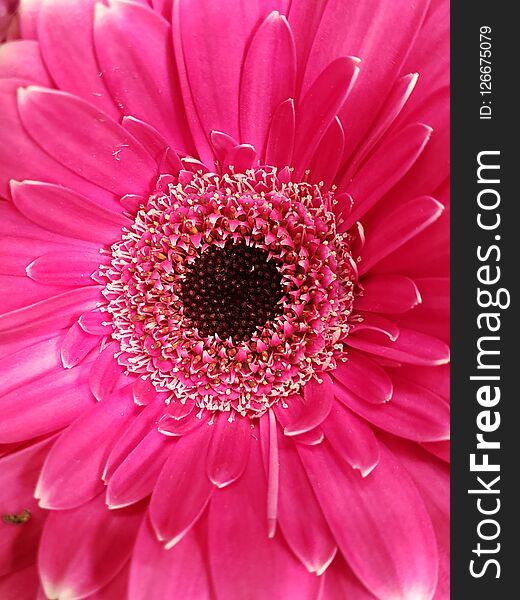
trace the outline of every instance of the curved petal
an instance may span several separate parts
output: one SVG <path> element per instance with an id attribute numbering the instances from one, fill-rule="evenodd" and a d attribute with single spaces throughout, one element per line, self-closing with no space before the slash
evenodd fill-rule
<path id="1" fill-rule="evenodd" d="M 96 52 L 105 81 L 116 103 L 125 115 L 131 115 L 148 123 L 154 127 L 166 138 L 173 149 L 187 152 L 191 151 L 191 141 L 181 97 L 178 79 L 173 58 L 173 46 L 170 26 L 164 19 L 147 7 L 128 2 L 113 0 L 108 7 L 100 3 L 95 4 L 94 40 Z"/>
<path id="2" fill-rule="evenodd" d="M 89 379 L 90 388 L 95 398 L 100 401 L 109 396 L 116 386 L 123 374 L 123 370 L 115 359 L 115 355 L 119 348 L 117 342 L 110 342 L 100 353 L 93 364 L 90 372 Z"/>
<path id="3" fill-rule="evenodd" d="M 120 237 L 122 227 L 131 225 L 131 221 L 122 215 L 98 204 L 78 193 L 61 186 L 48 183 L 33 181 L 27 181 L 19 182 L 13 181 L 10 186 L 14 204 L 22 214 L 38 225 L 52 232 L 77 239 L 102 244 L 111 244 Z"/>
<path id="4" fill-rule="evenodd" d="M 71 249 L 80 247 L 84 250 L 92 250 L 92 245 L 74 240 L 69 245 L 66 241 L 62 242 L 19 237 L 16 235 L 2 235 L 0 242 L 0 274 L 13 275 L 20 277 L 26 277 L 26 266 L 39 256 L 52 252 L 61 252 L 63 256 Z"/>
<path id="5" fill-rule="evenodd" d="M 54 252 L 43 255 L 37 258 L 28 265 L 26 269 L 27 274 L 31 279 L 44 285 L 67 286 L 79 286 L 94 285 L 95 281 L 92 277 L 98 270 L 101 262 L 105 262 L 99 252 L 93 252 L 86 250 L 80 251 L 71 249 L 65 254 L 61 252 Z"/>
<path id="6" fill-rule="evenodd" d="M 0 131 L 2 131 L 2 143 L 0 147 L 0 197 L 9 198 L 9 184 L 12 179 L 21 180 L 29 178 L 36 179 L 41 179 L 67 186 L 91 197 L 100 203 L 108 205 L 114 202 L 111 194 L 76 174 L 62 165 L 42 150 L 28 134 L 22 124 L 19 113 L 17 99 L 18 88 L 25 86 L 30 82 L 18 79 L 0 79 Z"/>
<path id="7" fill-rule="evenodd" d="M 343 458 L 352 468 L 358 469 L 363 477 L 369 475 L 378 464 L 380 457 L 379 443 L 370 426 L 363 420 L 349 410 L 343 407 L 335 401 L 330 415 L 323 425 L 326 438 L 334 448 L 339 456 Z"/>
<path id="8" fill-rule="evenodd" d="M 211 0 L 201 0 L 195 3 L 190 0 L 178 0 L 175 4 L 173 21 L 174 39 L 182 90 L 190 124 L 201 160 L 208 163 L 211 159 L 207 149 L 207 137 L 212 130 L 222 131 L 236 139 L 240 138 L 238 121 L 239 87 L 244 53 L 255 25 L 270 12 L 268 3 L 261 0 L 251 0 L 246 4 L 232 0 L 220 0 L 217 4 Z"/>
<path id="9" fill-rule="evenodd" d="M 106 312 L 102 312 L 99 310 L 94 310 L 82 314 L 79 318 L 78 321 L 79 326 L 87 333 L 94 336 L 101 336 L 108 335 L 112 332 L 112 328 L 108 319 L 109 318 Z"/>
<path id="10" fill-rule="evenodd" d="M 295 88 L 296 62 L 294 43 L 286 18 L 274 10 L 263 22 L 254 34 L 245 56 L 240 87 L 240 106 L 239 113 L 241 141 L 254 146 L 260 157 L 264 155 L 269 127 L 274 113 L 279 104 L 288 98 L 294 97 Z"/>
<path id="11" fill-rule="evenodd" d="M 76 420 L 59 438 L 46 460 L 42 469 L 35 494 L 40 500 L 40 506 L 51 509 L 63 510 L 78 507 L 95 496 L 103 489 L 102 472 L 108 456 L 120 431 L 134 414 L 135 406 L 132 401 L 130 387 L 128 386 L 122 390 L 116 392 L 104 401 L 95 405 Z"/>
<path id="12" fill-rule="evenodd" d="M 19 525 L 1 522 L 2 534 L 0 538 L 0 577 L 34 562 L 37 547 L 43 525 L 47 514 L 38 507 L 33 495 L 36 483 L 40 469 L 51 445 L 51 440 L 44 440 L 0 459 L 0 470 L 2 474 L 2 485 L 0 489 L 0 515 L 22 515 L 26 510 L 30 513 L 27 521 Z"/>
<path id="13" fill-rule="evenodd" d="M 92 33 L 94 20 L 94 7 L 97 0 L 84 0 L 72 3 L 68 0 L 41 0 L 38 17 L 38 36 L 44 61 L 54 80 L 60 89 L 74 93 L 96 105 L 108 114 L 117 118 L 118 112 L 104 84 L 104 80 L 100 75 L 101 70 L 96 58 Z"/>
<path id="14" fill-rule="evenodd" d="M 275 166 L 281 169 L 291 164 L 293 155 L 295 131 L 295 108 L 293 99 L 289 98 L 280 104 L 275 110 L 271 121 L 266 145 L 265 160 L 266 164 Z"/>
<path id="15" fill-rule="evenodd" d="M 99 495 L 82 506 L 69 510 L 51 511 L 47 519 L 40 544 L 38 565 L 42 585 L 48 598 L 81 598 L 98 591 L 108 583 L 126 563 L 131 554 L 133 543 L 143 516 L 143 507 L 137 506 L 110 512 L 105 504 L 103 495 Z"/>
<path id="16" fill-rule="evenodd" d="M 127 427 L 122 430 L 107 459 L 103 473 L 103 478 L 106 482 L 110 479 L 117 469 L 132 452 L 144 439 L 152 430 L 156 430 L 158 421 L 164 410 L 164 406 L 161 401 L 152 402 L 137 414 Z"/>
<path id="17" fill-rule="evenodd" d="M 31 83 L 51 87 L 52 85 L 47 71 L 42 61 L 38 42 L 31 40 L 12 40 L 4 43 L 0 45 L 0 78 L 16 78 L 26 80 Z"/>
<path id="18" fill-rule="evenodd" d="M 88 368 L 79 367 L 68 371 L 60 370 L 52 371 L 34 381 L 21 386 L 2 396 L 0 400 L 2 408 L 2 418 L 0 422 L 0 443 L 8 443 L 18 441 L 22 441 L 62 429 L 88 410 L 94 404 L 94 400 L 89 390 L 87 381 L 88 375 Z"/>
<path id="19" fill-rule="evenodd" d="M 80 314 L 95 307 L 96 303 L 100 298 L 100 286 L 90 286 L 71 290 L 24 307 L 0 315 L 0 334 L 6 333 L 19 334 L 29 331 L 34 332 L 53 330 L 59 327 L 71 326 Z"/>
<path id="20" fill-rule="evenodd" d="M 355 303 L 356 309 L 365 311 L 383 313 L 401 313 L 410 310 L 423 301 L 417 285 L 410 278 L 399 275 L 370 274 L 362 278 L 361 283 L 363 290 L 363 294 L 356 299 Z"/>
<path id="21" fill-rule="evenodd" d="M 357 577 L 353 574 L 351 569 L 341 555 L 338 555 L 322 577 L 322 584 L 321 593 L 318 600 L 342 600 L 350 598 L 353 600 L 377 600 L 377 598 L 363 586 Z"/>
<path id="22" fill-rule="evenodd" d="M 427 125 L 416 123 L 398 131 L 381 145 L 359 170 L 354 177 L 342 190 L 348 192 L 354 201 L 353 209 L 342 226 L 344 230 L 348 229 L 382 198 L 404 175 L 412 166 L 424 149 L 431 135 L 432 129 Z"/>
<path id="23" fill-rule="evenodd" d="M 278 441 L 280 449 L 280 477 L 278 519 L 282 533 L 291 549 L 309 571 L 321 575 L 327 568 L 336 554 L 337 548 L 334 538 L 329 529 L 298 455 L 293 440 L 288 439 L 283 435 L 279 435 Z"/>
<path id="24" fill-rule="evenodd" d="M 330 126 L 354 85 L 359 72 L 359 59 L 352 57 L 341 57 L 330 63 L 316 79 L 297 107 L 296 116 L 297 123 L 294 153 L 295 177 L 299 179 L 307 168 L 314 153 L 321 139 Z"/>
<path id="25" fill-rule="evenodd" d="M 385 212 L 372 220 L 370 224 L 364 223 L 366 235 L 366 241 L 362 254 L 362 259 L 359 265 L 359 274 L 361 275 L 367 272 L 380 260 L 401 246 L 430 225 L 439 218 L 444 209 L 443 205 L 431 197 L 420 197 L 407 202 L 396 209 Z"/>
<path id="26" fill-rule="evenodd" d="M 61 349 L 61 361 L 64 368 L 69 369 L 81 363 L 89 353 L 100 345 L 101 341 L 100 337 L 86 333 L 78 323 L 74 323 L 65 336 Z"/>
<path id="27" fill-rule="evenodd" d="M 172 547 L 181 541 L 199 518 L 207 504 L 215 487 L 208 479 L 205 470 L 205 462 L 199 458 L 207 452 L 209 438 L 207 427 L 203 428 L 182 437 L 176 444 L 161 472 L 153 492 L 150 504 L 150 517 L 157 537 L 164 542 L 167 549 Z"/>
<path id="28" fill-rule="evenodd" d="M 394 341 L 372 337 L 369 333 L 365 334 L 361 333 L 351 335 L 348 341 L 349 345 L 360 350 L 385 358 L 415 365 L 432 366 L 442 365 L 449 362 L 449 347 L 443 342 L 433 337 L 411 330 L 400 328 L 399 338 Z"/>
<path id="29" fill-rule="evenodd" d="M 112 509 L 117 509 L 136 503 L 152 493 L 160 472 L 173 448 L 173 442 L 155 429 L 150 431 L 117 468 L 108 481 L 106 500 L 107 505 Z"/>
<path id="30" fill-rule="evenodd" d="M 50 372 L 58 369 L 60 364 L 60 351 L 63 337 L 54 336 L 12 353 L 0 360 L 0 372 L 5 375 L 0 381 L 0 396 L 11 390 L 15 392 L 17 388 L 22 387 L 26 384 L 45 375 Z"/>
<path id="31" fill-rule="evenodd" d="M 251 437 L 251 424 L 249 418 L 237 416 L 231 423 L 226 413 L 221 413 L 214 423 L 206 461 L 206 467 L 209 480 L 219 488 L 227 486 L 237 480 L 245 470 L 249 456 L 249 449 Z"/>
<path id="32" fill-rule="evenodd" d="M 336 368 L 332 373 L 333 378 L 341 383 L 363 399 L 368 402 L 377 404 L 387 402 L 392 397 L 393 386 L 391 378 L 386 371 L 375 362 L 364 355 L 353 350 L 349 350 L 346 362 L 339 363 Z"/>
<path id="33" fill-rule="evenodd" d="M 149 600 L 153 598 L 170 598 L 179 597 L 188 599 L 211 600 L 211 587 L 206 562 L 204 542 L 193 528 L 173 549 L 165 550 L 163 546 L 157 539 L 148 518 L 144 518 L 138 535 L 132 556 L 130 575 L 129 592 L 129 600 Z"/>
<path id="34" fill-rule="evenodd" d="M 382 429 L 401 437 L 423 442 L 440 441 L 449 439 L 449 406 L 444 400 L 427 389 L 412 382 L 393 375 L 394 388 L 391 400 L 383 405 L 372 405 L 362 401 L 358 397 L 341 386 L 337 387 L 335 393 L 336 397 L 355 412 Z"/>
<path id="35" fill-rule="evenodd" d="M 31 86 L 19 89 L 19 110 L 24 125 L 31 136 L 46 152 L 65 166 L 103 188 L 121 196 L 127 193 L 147 194 L 156 178 L 157 167 L 155 162 L 138 141 L 118 123 L 92 105 L 79 98 L 63 92 Z"/>
<path id="36" fill-rule="evenodd" d="M 303 600 L 309 600 L 317 595 L 318 579 L 306 571 L 303 566 L 290 552 L 282 538 L 278 535 L 272 539 L 268 537 L 266 513 L 266 484 L 264 470 L 261 463 L 259 443 L 253 440 L 249 462 L 245 473 L 236 483 L 215 493 L 212 498 L 209 509 L 209 556 L 212 578 L 217 596 L 231 600 L 241 600 L 251 594 L 251 590 L 262 590 L 262 595 L 266 598 L 297 598 Z M 236 515 L 240 515 L 240 526 L 237 528 Z M 228 544 L 231 538 L 234 545 Z"/>
<path id="37" fill-rule="evenodd" d="M 329 375 L 322 374 L 323 383 L 319 383 L 313 380 L 309 381 L 304 388 L 303 403 L 291 402 L 287 408 L 277 407 L 276 412 L 277 417 L 282 419 L 285 435 L 294 436 L 310 431 L 322 423 L 327 417 L 330 411 L 332 404 L 334 392 L 334 388 Z M 286 414 L 281 416 L 281 412 L 286 412 Z"/>
<path id="38" fill-rule="evenodd" d="M 38 572 L 33 564 L 10 573 L 0 578 L 0 596 L 5 600 L 19 600 L 22 598 L 34 598 L 38 592 L 39 584 Z"/>
<path id="39" fill-rule="evenodd" d="M 365 586 L 380 599 L 393 598 L 400 600 L 432 599 L 437 581 L 438 557 L 434 533 L 431 522 L 420 495 L 406 471 L 386 448 L 381 445 L 381 457 L 377 468 L 367 477 L 363 478 L 334 454 L 331 446 L 325 444 L 318 448 L 298 446 L 298 450 L 329 525 L 334 532 L 339 546 L 353 571 Z"/>
<path id="40" fill-rule="evenodd" d="M 337 116 L 328 128 L 318 146 L 309 166 L 309 181 L 316 184 L 322 181 L 326 190 L 332 183 L 335 179 L 342 160 L 344 145 L 344 132 L 342 124 Z"/>

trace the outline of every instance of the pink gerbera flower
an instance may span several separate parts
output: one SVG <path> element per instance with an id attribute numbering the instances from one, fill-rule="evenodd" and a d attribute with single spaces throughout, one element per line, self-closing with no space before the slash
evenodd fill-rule
<path id="1" fill-rule="evenodd" d="M 0 46 L 0 232 L 0 355 L 2 416 L 0 426 L 0 598 L 5 599 L 266 599 L 439 600 L 448 598 L 448 203 L 447 2 L 380 0 L 251 0 L 23 0 L 19 15 L 20 38 Z"/>

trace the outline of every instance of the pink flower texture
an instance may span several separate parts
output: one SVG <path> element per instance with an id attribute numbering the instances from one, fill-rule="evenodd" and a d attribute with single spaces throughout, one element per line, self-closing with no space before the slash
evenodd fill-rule
<path id="1" fill-rule="evenodd" d="M 449 407 L 448 2 L 432 0 L 22 0 L 19 15 L 19 37 L 0 45 L 0 285 L 0 402 L 0 599 L 5 600 L 167 600 L 446 600 L 449 596 Z"/>

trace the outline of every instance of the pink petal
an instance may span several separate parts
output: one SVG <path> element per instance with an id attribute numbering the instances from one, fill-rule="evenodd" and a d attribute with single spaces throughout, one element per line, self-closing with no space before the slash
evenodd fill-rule
<path id="1" fill-rule="evenodd" d="M 111 342 L 100 353 L 93 364 L 90 372 L 89 381 L 91 390 L 95 398 L 99 401 L 107 397 L 115 388 L 122 375 L 123 371 L 115 359 L 115 354 L 119 349 L 119 345 L 115 342 Z"/>
<path id="2" fill-rule="evenodd" d="M 358 146 L 391 91 L 392 87 L 402 70 L 404 60 L 415 40 L 430 0 L 422 0 L 412 3 L 407 0 L 397 0 L 390 2 L 383 0 L 375 0 L 369 3 L 362 0 L 352 0 L 346 4 L 339 2 L 328 2 L 318 23 L 312 47 L 305 71 L 304 91 L 327 65 L 338 56 L 352 55 L 362 57 L 363 64 L 358 83 L 345 104 L 339 116 L 346 125 L 347 155 Z"/>
<path id="3" fill-rule="evenodd" d="M 11 390 L 15 390 L 19 387 L 52 371 L 57 370 L 60 364 L 60 350 L 62 342 L 62 337 L 52 337 L 52 338 L 39 341 L 31 346 L 20 350 L 11 354 L 0 360 L 0 370 L 5 376 L 0 381 L 0 396 Z"/>
<path id="4" fill-rule="evenodd" d="M 398 600 L 431 600 L 434 594 L 437 576 L 438 558 L 434 534 L 431 522 L 418 491 L 405 470 L 385 447 L 381 446 L 381 457 L 377 468 L 367 477 L 363 478 L 333 454 L 331 446 L 325 444 L 317 448 L 298 446 L 298 450 L 325 515 L 341 550 L 355 574 L 367 588 L 379 598 L 394 598 Z"/>
<path id="5" fill-rule="evenodd" d="M 398 326 L 391 321 L 379 315 L 372 313 L 360 313 L 360 321 L 355 323 L 352 325 L 351 334 L 358 334 L 361 332 L 373 333 L 375 338 L 380 338 L 383 336 L 394 343 L 398 339 L 400 331 Z"/>
<path id="6" fill-rule="evenodd" d="M 400 328 L 400 333 L 398 339 L 394 341 L 384 341 L 370 337 L 371 333 L 363 334 L 364 333 L 354 334 L 349 337 L 349 345 L 377 356 L 416 365 L 435 366 L 449 363 L 449 348 L 445 343 L 433 337 L 411 330 Z"/>
<path id="7" fill-rule="evenodd" d="M 270 11 L 265 2 L 253 0 L 246 5 L 237 4 L 234 0 L 220 0 L 218 4 L 210 0 L 202 0 L 196 3 L 184 0 L 180 0 L 175 6 L 176 13 L 173 18 L 174 37 L 178 68 L 180 73 L 182 92 L 190 124 L 201 160 L 208 163 L 207 141 L 203 138 L 213 130 L 223 131 L 236 139 L 240 138 L 238 120 L 239 86 L 244 54 L 254 28 L 261 18 L 265 17 Z"/>
<path id="8" fill-rule="evenodd" d="M 221 164 L 223 164 L 226 156 L 238 143 L 235 139 L 225 133 L 218 131 L 211 131 L 210 137 L 213 150 L 217 161 Z"/>
<path id="9" fill-rule="evenodd" d="M 38 591 L 39 585 L 38 572 L 34 564 L 30 566 L 14 571 L 3 577 L 0 577 L 0 596 L 4 600 L 20 600 L 24 598 L 34 598 Z"/>
<path id="10" fill-rule="evenodd" d="M 339 381 L 353 392 L 368 402 L 377 404 L 386 402 L 391 399 L 393 388 L 392 380 L 385 370 L 365 355 L 349 349 L 346 362 L 339 362 L 336 369 L 332 373 L 333 379 Z"/>
<path id="11" fill-rule="evenodd" d="M 304 388 L 304 393 L 303 404 L 292 401 L 287 409 L 282 408 L 276 409 L 277 418 L 281 415 L 281 412 L 288 411 L 284 420 L 284 431 L 285 435 L 292 436 L 301 434 L 310 431 L 322 423 L 327 417 L 330 411 L 332 405 L 334 390 L 330 377 L 326 374 L 321 375 L 323 382 L 319 383 L 313 380 L 309 381 Z"/>
<path id="12" fill-rule="evenodd" d="M 105 504 L 103 495 L 99 495 L 82 506 L 69 510 L 51 511 L 47 520 L 40 543 L 38 564 L 42 585 L 48 598 L 81 598 L 98 591 L 108 583 L 124 565 L 131 555 L 133 543 L 143 516 L 143 507 L 132 507 L 116 511 L 109 511 Z"/>
<path id="13" fill-rule="evenodd" d="M 38 332 L 52 330 L 58 327 L 66 327 L 72 325 L 77 318 L 82 312 L 92 309 L 100 297 L 100 286 L 89 286 L 68 291 L 19 309 L 0 315 L 0 333 L 15 333 L 20 334 L 27 331 Z"/>
<path id="14" fill-rule="evenodd" d="M 294 43 L 286 18 L 274 10 L 263 22 L 254 34 L 245 56 L 240 89 L 240 109 L 239 113 L 241 140 L 254 146 L 260 156 L 264 155 L 269 127 L 274 113 L 279 104 L 288 98 L 294 97 L 295 88 L 296 62 Z"/>
<path id="15" fill-rule="evenodd" d="M 30 86 L 19 90 L 19 110 L 24 125 L 30 134 L 44 150 L 65 166 L 89 180 L 114 193 L 120 195 L 130 192 L 145 195 L 156 178 L 156 164 L 140 143 L 115 121 L 90 104 L 76 97 L 63 92 Z"/>
<path id="16" fill-rule="evenodd" d="M 22 9 L 18 13 L 20 28 L 20 37 L 27 39 L 37 40 L 37 16 L 42 0 L 20 0 L 19 3 Z"/>
<path id="17" fill-rule="evenodd" d="M 435 442 L 424 442 L 420 445 L 426 450 L 441 460 L 450 463 L 450 440 Z"/>
<path id="18" fill-rule="evenodd" d="M 144 406 L 150 404 L 159 394 L 149 379 L 146 380 L 140 377 L 137 377 L 133 384 L 133 394 L 134 402 L 138 405 Z"/>
<path id="19" fill-rule="evenodd" d="M 292 440 L 288 440 L 285 435 L 279 435 L 278 442 L 280 446 L 280 479 L 278 521 L 284 537 L 293 552 L 305 566 L 309 572 L 314 572 L 320 575 L 326 570 L 336 554 L 337 546 L 323 515 Z"/>
<path id="20" fill-rule="evenodd" d="M 320 427 L 316 427 L 316 428 L 310 431 L 293 437 L 293 441 L 297 443 L 302 443 L 308 445 L 314 446 L 322 443 L 324 439 L 324 435 L 323 431 Z"/>
<path id="21" fill-rule="evenodd" d="M 151 494 L 157 481 L 159 474 L 173 447 L 172 441 L 154 429 L 147 434 L 143 439 L 118 467 L 108 481 L 106 502 L 110 509 L 116 509 L 133 504 Z"/>
<path id="22" fill-rule="evenodd" d="M 165 435 L 175 437 L 179 437 L 191 432 L 207 423 L 209 417 L 207 411 L 199 417 L 198 414 L 191 413 L 182 419 L 178 419 L 174 416 L 166 415 L 158 422 L 158 430 Z"/>
<path id="23" fill-rule="evenodd" d="M 2 131 L 2 143 L 0 147 L 0 197 L 9 198 L 9 183 L 12 179 L 21 180 L 28 178 L 37 179 L 42 179 L 70 187 L 91 197 L 101 203 L 108 203 L 113 202 L 112 195 L 77 175 L 57 162 L 45 152 L 30 138 L 21 122 L 17 101 L 17 92 L 20 86 L 28 85 L 27 81 L 14 79 L 0 80 L 0 131 Z"/>
<path id="24" fill-rule="evenodd" d="M 95 405 L 81 416 L 61 435 L 49 454 L 43 467 L 35 494 L 40 500 L 40 507 L 62 510 L 76 507 L 91 499 L 103 489 L 102 472 L 108 456 L 121 430 L 134 415 L 135 406 L 131 399 L 131 390 L 129 386 L 116 392 L 104 401 Z"/>
<path id="25" fill-rule="evenodd" d="M 417 441 L 439 441 L 449 439 L 449 406 L 445 401 L 425 388 L 414 383 L 393 375 L 394 388 L 391 400 L 383 405 L 368 404 L 349 391 L 342 387 L 337 387 L 335 393 L 336 397 L 354 411 L 372 423 L 384 430 L 399 436 Z"/>
<path id="26" fill-rule="evenodd" d="M 60 89 L 74 93 L 96 105 L 109 115 L 117 118 L 118 112 L 106 89 L 96 57 L 93 36 L 94 12 L 95 0 L 87 0 L 71 5 L 69 0 L 42 0 L 38 17 L 38 38 L 45 63 L 53 79 Z"/>
<path id="27" fill-rule="evenodd" d="M 0 443 L 8 443 L 16 441 L 21 441 L 59 430 L 67 426 L 73 421 L 92 407 L 94 400 L 89 390 L 87 381 L 88 375 L 88 368 L 77 368 L 69 371 L 59 370 L 48 373 L 34 381 L 18 387 L 2 397 L 2 419 L 0 423 Z"/>
<path id="28" fill-rule="evenodd" d="M 3 43 L 0 47 L 0 78 L 9 78 L 22 79 L 32 83 L 51 87 L 52 85 L 47 71 L 42 61 L 38 42 L 30 40 L 16 40 Z"/>
<path id="29" fill-rule="evenodd" d="M 192 529 L 179 543 L 169 550 L 165 550 L 162 544 L 157 540 L 149 520 L 145 517 L 140 529 L 132 556 L 130 579 L 129 600 L 149 600 L 153 598 L 181 598 L 203 600 L 208 600 L 212 597 L 206 562 L 204 540 Z"/>
<path id="30" fill-rule="evenodd" d="M 354 201 L 353 209 L 341 228 L 345 230 L 349 228 L 371 208 L 399 181 L 415 162 L 429 140 L 432 129 L 424 124 L 417 123 L 400 130 L 383 143 L 370 157 L 350 182 L 346 182 L 345 190 L 351 195 Z"/>
<path id="31" fill-rule="evenodd" d="M 351 598 L 354 600 L 377 600 L 377 598 L 364 587 L 354 574 L 344 559 L 339 555 L 327 570 L 322 577 L 322 583 L 321 594 L 318 600 L 341 600 Z"/>
<path id="32" fill-rule="evenodd" d="M 253 167 L 256 156 L 256 151 L 254 147 L 248 144 L 242 144 L 236 146 L 230 150 L 226 156 L 223 166 L 223 170 L 232 170 L 237 173 L 242 173 Z"/>
<path id="33" fill-rule="evenodd" d="M 125 116 L 122 121 L 123 127 L 131 133 L 145 148 L 159 165 L 166 155 L 167 163 L 167 173 L 177 173 L 183 168 L 178 156 L 176 153 L 171 151 L 167 142 L 164 138 L 157 130 L 147 123 L 131 116 Z M 135 197 L 137 196 L 128 194 L 126 197 Z"/>
<path id="34" fill-rule="evenodd" d="M 74 323 L 65 336 L 61 349 L 61 358 L 62 364 L 65 369 L 71 368 L 81 363 L 86 356 L 93 350 L 98 347 L 101 341 L 99 337 L 87 333 L 80 327 L 78 323 Z"/>
<path id="35" fill-rule="evenodd" d="M 18 182 L 12 181 L 11 190 L 14 204 L 22 214 L 35 223 L 48 230 L 62 235 L 90 242 L 111 244 L 120 237 L 122 227 L 128 226 L 132 223 L 124 216 L 97 204 L 88 198 L 64 187 L 41 182 L 31 181 Z"/>
<path id="36" fill-rule="evenodd" d="M 22 525 L 10 525 L 2 522 L 2 536 L 0 536 L 0 576 L 22 568 L 34 561 L 41 530 L 47 514 L 39 508 L 33 496 L 34 489 L 40 469 L 51 444 L 50 440 L 46 440 L 20 450 L 0 459 L 0 468 L 2 475 L 2 485 L 0 489 L 0 515 L 10 514 L 19 515 L 25 510 L 29 510 L 31 515 L 28 521 Z"/>
<path id="37" fill-rule="evenodd" d="M 292 164 L 292 159 L 294 146 L 295 128 L 295 108 L 293 99 L 289 98 L 280 104 L 275 110 L 271 121 L 266 145 L 265 158 L 265 163 L 280 168 L 280 169 Z"/>
<path id="38" fill-rule="evenodd" d="M 73 288 L 70 287 L 45 285 L 31 280 L 27 277 L 21 277 L 5 275 L 0 275 L 0 313 L 9 313 L 46 300 Z"/>
<path id="39" fill-rule="evenodd" d="M 363 294 L 357 298 L 355 303 L 356 309 L 370 312 L 389 313 L 401 313 L 410 310 L 422 301 L 422 297 L 416 284 L 410 278 L 399 275 L 370 274 L 364 277 L 361 281 L 363 289 Z"/>
<path id="40" fill-rule="evenodd" d="M 221 413 L 214 424 L 206 461 L 206 466 L 208 477 L 213 484 L 220 488 L 229 485 L 238 479 L 245 470 L 249 456 L 249 449 L 251 437 L 251 424 L 249 419 L 238 416 L 230 424 L 227 413 Z"/>
<path id="41" fill-rule="evenodd" d="M 168 141 L 172 148 L 186 152 L 191 151 L 191 141 L 180 93 L 179 83 L 173 58 L 173 47 L 170 24 L 146 7 L 131 3 L 114 0 L 108 7 L 98 2 L 95 6 L 94 36 L 96 52 L 106 83 L 117 105 L 123 113 L 144 120 L 159 131 Z"/>
<path id="42" fill-rule="evenodd" d="M 207 451 L 210 438 L 208 428 L 204 427 L 188 435 L 182 437 L 175 446 L 161 472 L 153 492 L 150 504 L 150 517 L 157 536 L 160 540 L 165 542 L 165 547 L 170 548 L 177 544 L 188 532 L 200 517 L 209 500 L 214 489 L 205 472 L 205 461 L 200 459 Z"/>
<path id="43" fill-rule="evenodd" d="M 344 145 L 344 131 L 340 120 L 336 117 L 332 122 L 321 140 L 309 166 L 310 174 L 309 181 L 316 183 L 323 181 L 325 188 L 329 187 L 335 179 L 342 160 Z"/>
<path id="44" fill-rule="evenodd" d="M 363 477 L 368 476 L 378 464 L 380 457 L 379 443 L 371 428 L 365 421 L 335 402 L 330 415 L 323 425 L 326 438 L 334 448 L 339 456 L 345 460 L 352 468 L 358 469 Z"/>
<path id="45" fill-rule="evenodd" d="M 128 589 L 129 567 L 128 562 L 111 580 L 107 585 L 95 593 L 88 596 L 89 600 L 113 600 L 119 598 L 127 598 Z M 41 600 L 46 600 L 43 595 Z"/>
<path id="46" fill-rule="evenodd" d="M 64 333 L 63 331 L 55 331 L 53 332 L 47 332 L 39 334 L 23 336 L 19 336 L 13 335 L 3 339 L 0 338 L 0 359 L 4 359 L 10 357 L 15 353 L 25 350 L 38 343 L 43 342 Z M 29 378 L 31 377 L 30 370 L 29 373 Z"/>
<path id="47" fill-rule="evenodd" d="M 26 267 L 27 275 L 33 280 L 46 285 L 65 286 L 83 286 L 95 283 L 91 275 L 99 270 L 100 263 L 105 261 L 99 252 L 94 252 L 74 250 L 69 250 L 66 254 L 59 252 L 48 253 L 37 258 Z"/>
<path id="48" fill-rule="evenodd" d="M 360 275 L 367 272 L 380 260 L 404 244 L 438 219 L 444 210 L 444 206 L 432 198 L 426 196 L 409 201 L 397 208 L 380 215 L 378 219 L 368 225 L 364 223 L 366 234 L 366 241 L 362 254 L 362 259 L 359 266 Z"/>
<path id="49" fill-rule="evenodd" d="M 297 598 L 303 600 L 315 598 L 319 580 L 313 575 L 309 574 L 288 549 L 283 539 L 278 535 L 272 539 L 268 538 L 266 523 L 266 483 L 261 461 L 259 442 L 252 441 L 250 460 L 245 473 L 236 483 L 214 494 L 209 509 L 209 557 L 212 577 L 217 597 L 229 600 L 241 600 L 251 595 L 251 590 L 260 590 L 260 595 L 265 598 Z M 236 515 L 240 515 L 240 526 L 237 527 Z"/>
<path id="50" fill-rule="evenodd" d="M 84 250 L 92 250 L 92 245 L 74 240 L 72 240 L 72 244 L 62 243 L 56 241 L 42 240 L 12 236 L 3 236 L 0 240 L 0 273 L 25 277 L 27 265 L 39 256 L 52 252 L 60 252 L 63 256 L 71 249 L 80 247 Z"/>
<path id="51" fill-rule="evenodd" d="M 103 478 L 106 482 L 110 479 L 117 469 L 132 452 L 144 439 L 151 431 L 156 430 L 158 421 L 164 410 L 164 406 L 162 402 L 157 401 L 150 404 L 137 414 L 131 422 L 128 427 L 122 430 L 107 459 L 103 474 Z"/>
<path id="52" fill-rule="evenodd" d="M 108 313 L 95 310 L 83 314 L 78 318 L 78 323 L 83 330 L 91 335 L 98 336 L 107 335 L 112 332 L 112 328 L 109 323 L 109 318 Z"/>
<path id="53" fill-rule="evenodd" d="M 418 73 L 411 73 L 399 79 L 395 82 L 391 91 L 374 123 L 362 142 L 360 147 L 356 149 L 345 175 L 346 179 L 350 179 L 381 139 L 396 119 L 408 100 L 416 85 L 418 77 Z"/>
<path id="54" fill-rule="evenodd" d="M 316 79 L 297 107 L 296 118 L 297 123 L 294 155 L 295 177 L 300 178 L 307 167 L 321 139 L 335 118 L 353 86 L 359 73 L 359 59 L 351 57 L 341 57 L 330 63 Z"/>

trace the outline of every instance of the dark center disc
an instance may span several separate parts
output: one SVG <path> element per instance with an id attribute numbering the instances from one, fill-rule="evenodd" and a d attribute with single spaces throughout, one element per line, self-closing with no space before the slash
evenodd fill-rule
<path id="1" fill-rule="evenodd" d="M 282 296 L 281 276 L 274 259 L 268 260 L 268 253 L 264 250 L 241 243 L 229 243 L 223 248 L 212 246 L 207 249 L 191 263 L 181 285 L 180 296 L 184 309 L 184 315 L 190 319 L 202 337 L 217 333 L 222 339 L 231 337 L 236 341 L 248 340 L 256 329 L 275 317 L 282 310 L 278 303 Z"/>

